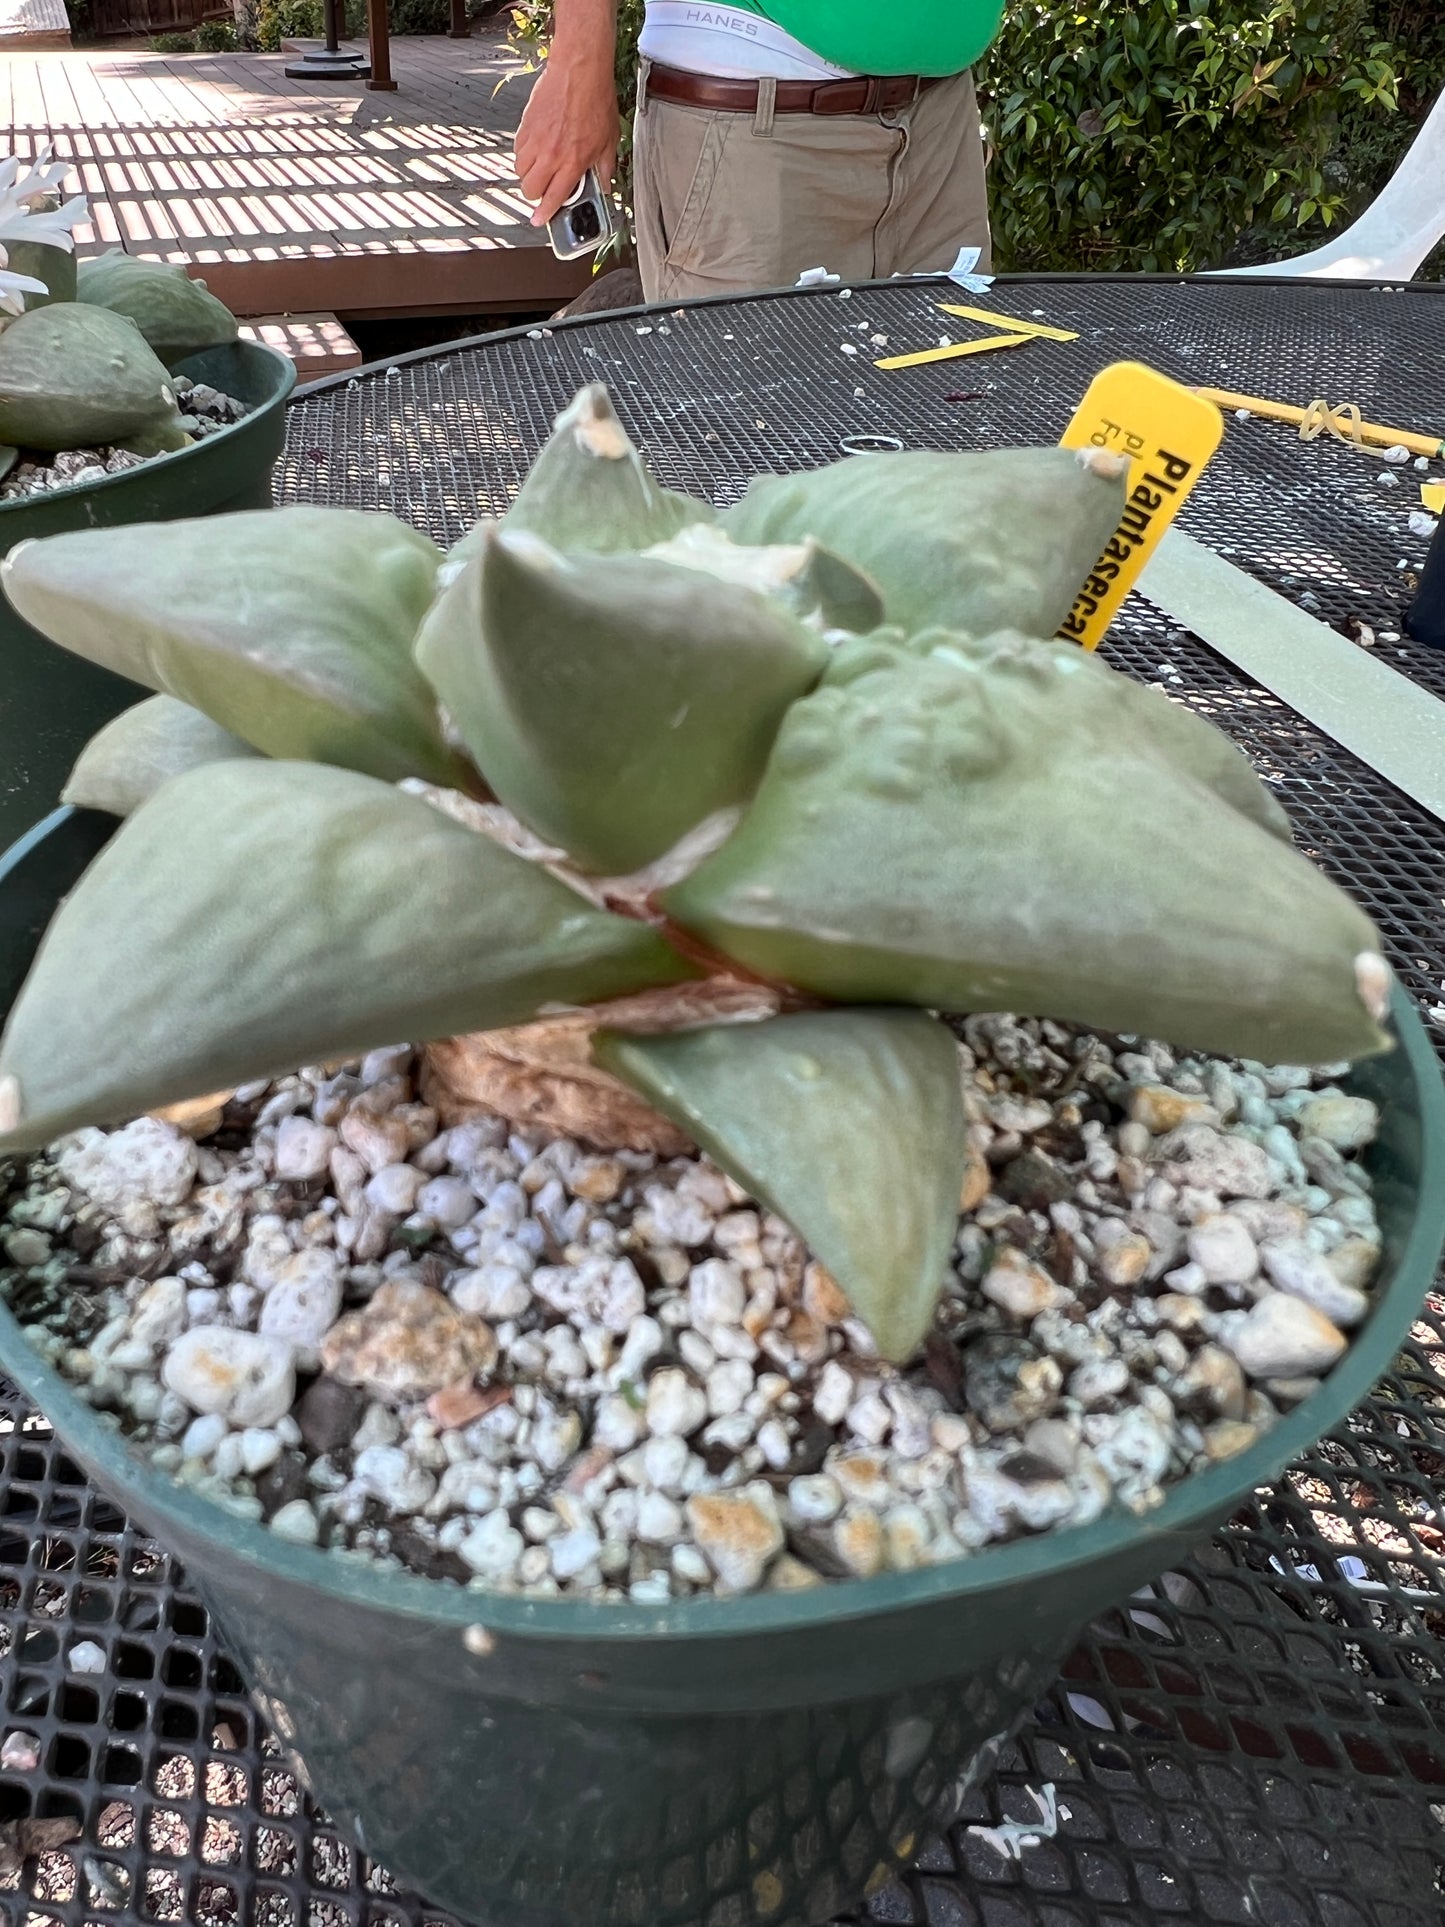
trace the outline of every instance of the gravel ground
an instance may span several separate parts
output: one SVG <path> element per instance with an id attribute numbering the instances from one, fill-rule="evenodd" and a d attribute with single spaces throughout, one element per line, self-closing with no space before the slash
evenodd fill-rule
<path id="1" fill-rule="evenodd" d="M 0 1283 L 39 1349 L 161 1469 L 284 1536 L 480 1587 L 653 1603 L 696 1594 L 796 1588 L 972 1556 L 988 1545 L 1091 1519 L 1111 1504 L 1147 1512 L 1170 1482 L 1237 1453 L 1319 1384 L 1366 1313 L 1380 1250 L 1368 1181 L 1355 1157 L 1375 1136 L 1376 1109 L 1321 1072 L 1202 1060 L 1048 1023 L 983 1016 L 958 1026 L 971 1149 L 952 1268 L 926 1350 L 904 1371 L 881 1364 L 830 1275 L 706 1159 L 597 1154 L 570 1140 L 539 1141 L 488 1115 L 446 1131 L 414 1094 L 410 1046 L 243 1091 L 187 1135 L 156 1119 L 75 1135 L 11 1176 Z"/>
<path id="2" fill-rule="evenodd" d="M 162 457 L 144 457 L 117 446 L 63 451 L 21 460 L 0 482 L 0 502 L 21 499 L 80 484 L 90 484 Z M 194 383 L 182 375 L 173 379 L 178 410 L 189 433 L 197 440 L 217 433 L 241 419 L 249 412 L 245 404 L 207 385 Z"/>

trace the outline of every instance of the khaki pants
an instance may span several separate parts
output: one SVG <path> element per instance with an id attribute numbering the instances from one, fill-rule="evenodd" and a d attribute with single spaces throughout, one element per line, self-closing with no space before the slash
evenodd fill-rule
<path id="1" fill-rule="evenodd" d="M 967 72 L 926 91 L 912 106 L 869 116 L 829 117 L 770 113 L 769 82 L 762 83 L 757 113 L 717 112 L 646 98 L 646 61 L 642 63 L 634 150 L 637 247 L 644 292 L 651 302 L 790 286 L 804 270 L 819 265 L 849 281 L 950 268 L 961 246 L 978 245 L 987 267 L 989 236 L 983 150 L 973 79 Z"/>

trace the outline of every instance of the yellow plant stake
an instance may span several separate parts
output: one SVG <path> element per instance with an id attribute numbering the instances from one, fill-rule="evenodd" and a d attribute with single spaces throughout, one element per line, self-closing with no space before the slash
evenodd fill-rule
<path id="1" fill-rule="evenodd" d="M 874 366 L 884 370 L 897 370 L 1002 349 L 1018 348 L 1027 345 L 1036 337 L 1026 334 L 996 334 L 959 343 L 953 343 L 876 360 Z"/>
<path id="2" fill-rule="evenodd" d="M 1220 443 L 1224 423 L 1217 406 L 1139 362 L 1122 362 L 1104 369 L 1093 381 L 1062 439 L 1063 447 L 1097 447 L 1131 457 L 1128 500 L 1118 528 L 1082 588 L 1059 634 L 1091 651 L 1096 648 L 1150 556 Z"/>

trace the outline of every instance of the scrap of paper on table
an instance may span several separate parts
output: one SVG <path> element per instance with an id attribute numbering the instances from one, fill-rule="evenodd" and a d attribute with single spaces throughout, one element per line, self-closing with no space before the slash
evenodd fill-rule
<path id="1" fill-rule="evenodd" d="M 1437 515 L 1445 514 L 1445 483 L 1421 484 L 1420 490 L 1422 505 L 1426 510 Z"/>

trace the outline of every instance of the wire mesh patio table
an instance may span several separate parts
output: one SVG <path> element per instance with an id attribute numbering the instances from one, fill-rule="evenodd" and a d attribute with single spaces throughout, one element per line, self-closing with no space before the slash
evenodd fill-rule
<path id="1" fill-rule="evenodd" d="M 1392 1371 L 1366 1405 L 1181 1566 L 1093 1627 L 950 1831 L 922 1841 L 913 1870 L 872 1892 L 867 1918 L 935 1927 L 1147 1927 L 1174 1921 L 1277 1927 L 1438 1927 L 1445 1902 L 1445 1295 L 1431 1296 Z M 937 311 L 948 283 L 835 288 L 515 331 L 316 385 L 295 400 L 277 498 L 394 511 L 445 545 L 506 505 L 556 413 L 582 382 L 602 380 L 663 481 L 726 502 L 758 468 L 802 468 L 874 444 L 960 448 L 1057 440 L 1092 374 L 1114 360 L 1140 359 L 1181 380 L 1284 400 L 1358 403 L 1366 418 L 1437 433 L 1444 427 L 1445 289 L 1071 277 L 1000 281 L 991 302 L 1079 336 L 1009 354 L 883 372 L 873 362 L 969 329 Z M 398 1888 L 309 1803 L 173 1561 L 84 1482 L 44 1423 L 0 1382 L 0 1731 L 35 1734 L 40 1760 L 0 1763 L 0 1914 L 11 1927 L 135 1920 L 278 1927 L 439 1927 L 449 1918 Z M 1368 907 L 1445 1056 L 1445 826 L 1135 593 L 1105 645 L 1109 660 L 1215 720 L 1241 743 L 1291 811 L 1303 845 Z M 1191 533 L 1443 697 L 1445 653 L 1411 644 L 1402 625 L 1426 547 L 1408 523 L 1420 475 L 1329 439 L 1306 443 L 1277 422 L 1237 420 L 1183 518 Z M 95 1643 L 99 1671 L 75 1672 L 64 1656 L 79 1638 Z M 1000 1821 L 1039 1822 L 1034 1843 L 1012 1852 Z M 1048 1786 L 1057 1804 L 1057 1832 L 1041 1818 Z"/>

